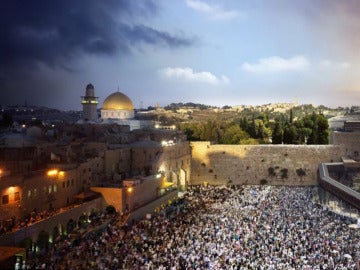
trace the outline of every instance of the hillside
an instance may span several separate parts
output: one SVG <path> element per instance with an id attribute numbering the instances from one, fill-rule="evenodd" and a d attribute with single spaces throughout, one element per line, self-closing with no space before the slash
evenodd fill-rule
<path id="1" fill-rule="evenodd" d="M 158 108 L 151 111 L 137 113 L 137 117 L 143 119 L 152 119 L 160 122 L 165 125 L 170 125 L 182 122 L 205 122 L 209 120 L 230 121 L 246 117 L 248 119 L 262 115 L 266 115 L 270 121 L 280 117 L 289 117 L 291 108 L 294 120 L 314 112 L 323 114 L 327 118 L 338 117 L 348 114 L 350 110 L 349 108 L 338 108 L 334 109 L 323 106 L 315 106 L 308 104 L 298 105 L 291 103 L 284 103 L 268 104 L 255 106 L 243 105 L 231 107 L 227 106 L 222 108 L 213 107 L 201 104 L 187 103 L 173 103 L 163 108 Z"/>

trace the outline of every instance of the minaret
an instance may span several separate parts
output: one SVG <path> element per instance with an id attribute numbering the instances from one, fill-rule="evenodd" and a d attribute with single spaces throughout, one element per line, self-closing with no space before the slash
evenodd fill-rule
<path id="1" fill-rule="evenodd" d="M 83 119 L 86 120 L 97 120 L 98 118 L 97 111 L 98 97 L 95 97 L 94 94 L 94 87 L 92 84 L 88 84 L 86 87 L 86 91 L 85 96 L 82 96 L 81 102 L 83 106 Z"/>

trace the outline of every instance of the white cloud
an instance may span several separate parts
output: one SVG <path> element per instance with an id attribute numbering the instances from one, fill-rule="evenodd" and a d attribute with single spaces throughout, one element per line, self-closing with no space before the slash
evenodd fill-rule
<path id="1" fill-rule="evenodd" d="M 296 56 L 287 59 L 276 56 L 260 59 L 257 63 L 251 64 L 246 62 L 242 64 L 242 69 L 249 72 L 260 73 L 264 73 L 284 71 L 290 71 L 303 70 L 310 66 L 310 62 L 306 57 L 302 56 Z"/>
<path id="2" fill-rule="evenodd" d="M 336 62 L 329 60 L 324 60 L 320 62 L 320 67 L 324 68 L 333 69 L 349 69 L 351 66 L 351 64 L 347 62 Z"/>
<path id="3" fill-rule="evenodd" d="M 239 16 L 240 15 L 238 11 L 234 10 L 225 10 L 218 6 L 209 4 L 199 0 L 186 0 L 186 2 L 187 6 L 197 11 L 204 13 L 208 15 L 213 19 L 218 20 L 230 20 L 235 18 Z"/>
<path id="4" fill-rule="evenodd" d="M 168 68 L 165 68 L 160 71 L 165 77 L 169 78 L 173 78 L 180 79 L 190 82 L 198 82 L 216 85 L 222 83 L 226 84 L 230 82 L 230 80 L 224 75 L 223 75 L 219 78 L 214 75 L 210 72 L 206 71 L 198 72 L 194 72 L 191 68 L 187 67 L 178 67 L 174 68 L 170 67 L 166 67 Z"/>

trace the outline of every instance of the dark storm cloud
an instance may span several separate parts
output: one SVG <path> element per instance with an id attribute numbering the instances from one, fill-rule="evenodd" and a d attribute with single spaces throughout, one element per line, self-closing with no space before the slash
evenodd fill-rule
<path id="1" fill-rule="evenodd" d="M 118 55 L 128 55 L 135 51 L 140 49 L 143 44 L 173 48 L 191 46 L 193 43 L 192 39 L 172 34 L 145 24 L 158 14 L 159 10 L 156 1 L 150 0 L 137 1 L 129 0 L 77 0 L 73 1 L 55 0 L 1 0 L 0 5 L 0 104 L 21 104 L 26 100 L 31 104 L 54 106 L 59 106 L 60 100 L 64 103 L 66 97 L 72 94 L 66 73 L 82 76 L 81 60 L 87 55 L 91 55 L 99 57 L 108 57 Z M 54 81 L 54 73 L 59 74 Z"/>
<path id="2" fill-rule="evenodd" d="M 132 27 L 127 26 L 123 24 L 121 32 L 125 34 L 124 39 L 128 39 L 132 44 L 136 43 L 140 41 L 151 44 L 158 43 L 162 43 L 172 47 L 186 46 L 190 46 L 193 42 L 192 40 L 184 38 L 175 37 L 168 33 L 164 32 L 148 27 L 144 25 L 136 25 Z"/>
<path id="3" fill-rule="evenodd" d="M 0 2 L 0 17 L 1 31 L 0 48 L 1 68 L 7 68 L 25 66 L 29 67 L 38 63 L 44 63 L 49 66 L 64 66 L 81 54 L 106 55 L 112 55 L 116 53 L 129 53 L 140 42 L 155 45 L 166 45 L 170 47 L 187 46 L 192 44 L 192 40 L 182 37 L 178 37 L 166 32 L 137 23 L 138 19 L 148 18 L 156 14 L 157 6 L 151 1 L 106 1 L 90 0 L 68 1 L 54 0 L 30 1 L 11 0 Z"/>

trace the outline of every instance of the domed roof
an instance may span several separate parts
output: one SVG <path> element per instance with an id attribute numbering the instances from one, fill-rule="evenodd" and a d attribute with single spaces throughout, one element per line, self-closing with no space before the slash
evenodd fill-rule
<path id="1" fill-rule="evenodd" d="M 104 100 L 102 108 L 104 110 L 134 110 L 133 104 L 130 98 L 124 94 L 120 92 L 116 92 L 111 94 Z"/>

